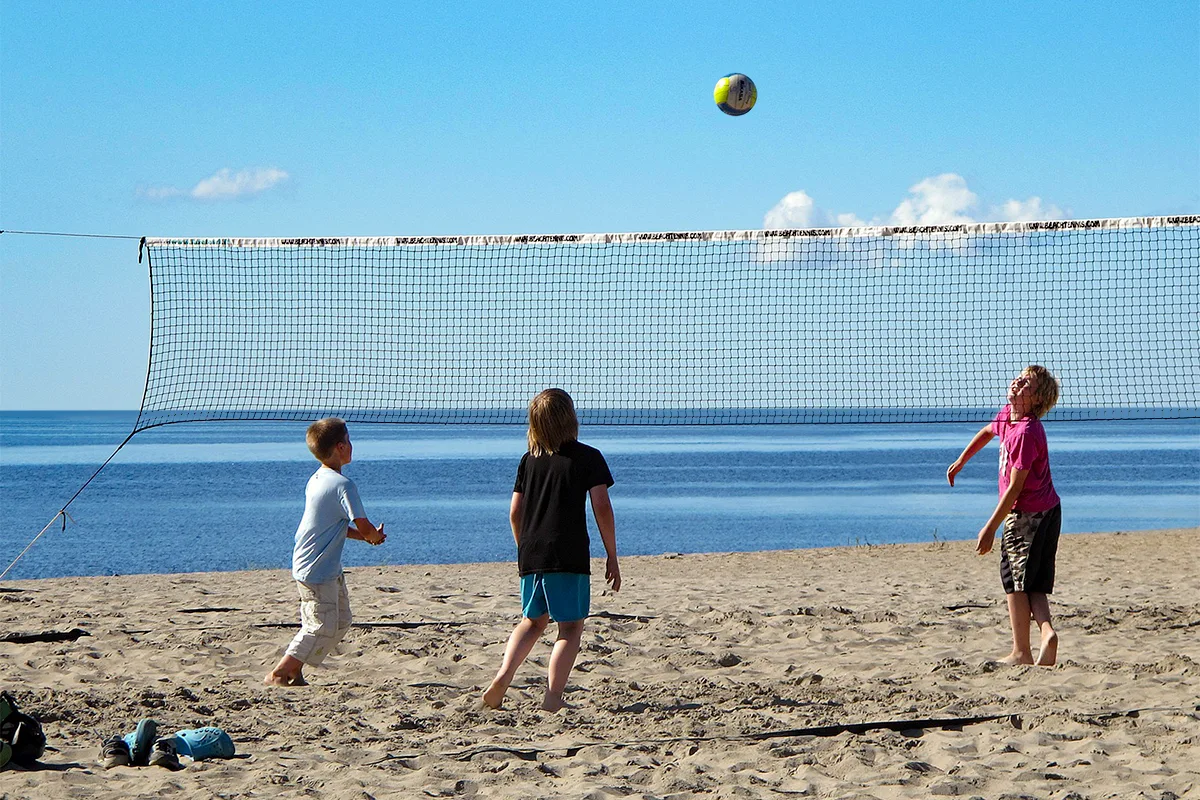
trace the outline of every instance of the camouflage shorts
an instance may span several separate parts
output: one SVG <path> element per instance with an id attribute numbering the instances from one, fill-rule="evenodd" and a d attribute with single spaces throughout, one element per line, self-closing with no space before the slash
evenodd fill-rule
<path id="1" fill-rule="evenodd" d="M 1006 593 L 1022 592 L 1053 593 L 1056 554 L 1061 524 L 1061 506 L 1057 505 L 1049 510 L 1031 513 L 1013 510 L 1004 520 L 1001 547 L 1001 580 Z"/>

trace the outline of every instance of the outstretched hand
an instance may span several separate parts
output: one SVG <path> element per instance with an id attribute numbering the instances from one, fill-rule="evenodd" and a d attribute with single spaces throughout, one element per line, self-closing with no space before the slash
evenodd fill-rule
<path id="1" fill-rule="evenodd" d="M 955 478 L 962 469 L 964 465 L 961 462 L 957 460 L 949 466 L 946 472 L 946 476 L 949 484 L 953 488 Z"/>

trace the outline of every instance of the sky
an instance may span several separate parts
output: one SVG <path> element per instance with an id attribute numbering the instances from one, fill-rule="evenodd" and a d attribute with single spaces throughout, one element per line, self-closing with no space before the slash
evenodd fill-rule
<path id="1" fill-rule="evenodd" d="M 840 2 L 600 4 L 423 3 L 44 2 L 0 2 L 0 229 L 120 236 L 219 237 L 435 235 L 701 230 L 1200 214 L 1200 3 Z M 137 409 L 142 398 L 149 343 L 149 289 L 136 240 L 39 236 L 0 233 L 0 409 Z M 749 74 L 759 88 L 756 108 L 740 118 L 723 115 L 711 100 L 715 80 L 734 71 Z"/>

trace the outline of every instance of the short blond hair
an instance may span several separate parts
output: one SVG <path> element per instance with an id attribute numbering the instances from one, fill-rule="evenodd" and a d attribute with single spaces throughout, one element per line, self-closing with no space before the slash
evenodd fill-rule
<path id="1" fill-rule="evenodd" d="M 320 461 L 324 462 L 331 456 L 337 445 L 348 439 L 348 429 L 344 420 L 334 417 L 330 417 L 313 422 L 308 428 L 306 434 L 306 443 L 311 453 Z"/>
<path id="2" fill-rule="evenodd" d="M 1031 410 L 1038 419 L 1042 418 L 1055 406 L 1059 398 L 1059 383 L 1053 374 L 1046 367 L 1039 365 L 1029 365 L 1021 372 L 1036 378 L 1036 386 L 1033 393 L 1033 406 Z"/>
<path id="3" fill-rule="evenodd" d="M 556 453 L 564 443 L 577 439 L 579 425 L 573 402 L 569 394 L 561 389 L 551 388 L 542 391 L 531 400 L 528 410 L 529 424 L 527 439 L 530 454 L 536 457 Z"/>

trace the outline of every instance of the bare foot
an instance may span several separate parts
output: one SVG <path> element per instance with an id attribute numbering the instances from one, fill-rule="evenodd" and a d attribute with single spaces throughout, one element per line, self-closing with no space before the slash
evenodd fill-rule
<path id="1" fill-rule="evenodd" d="M 1044 634 L 1041 638 L 1039 655 L 1036 661 L 1036 665 L 1043 666 L 1053 666 L 1056 662 L 1058 642 L 1058 637 L 1055 631 L 1051 630 Z"/>
<path id="2" fill-rule="evenodd" d="M 493 682 L 485 692 L 482 699 L 483 704 L 492 709 L 500 709 L 506 693 L 507 687 Z"/>
<path id="3" fill-rule="evenodd" d="M 574 708 L 570 704 L 566 703 L 561 696 L 553 697 L 547 694 L 541 706 L 542 711 L 557 712 L 563 709 Z"/>
<path id="4" fill-rule="evenodd" d="M 1030 653 L 1021 653 L 1013 652 L 999 661 L 1002 663 L 1012 665 L 1033 665 L 1034 661 Z"/>
<path id="5" fill-rule="evenodd" d="M 264 685 L 289 687 L 292 686 L 304 686 L 308 685 L 302 674 L 298 674 L 291 676 L 279 674 L 275 672 L 270 672 L 263 680 Z"/>

